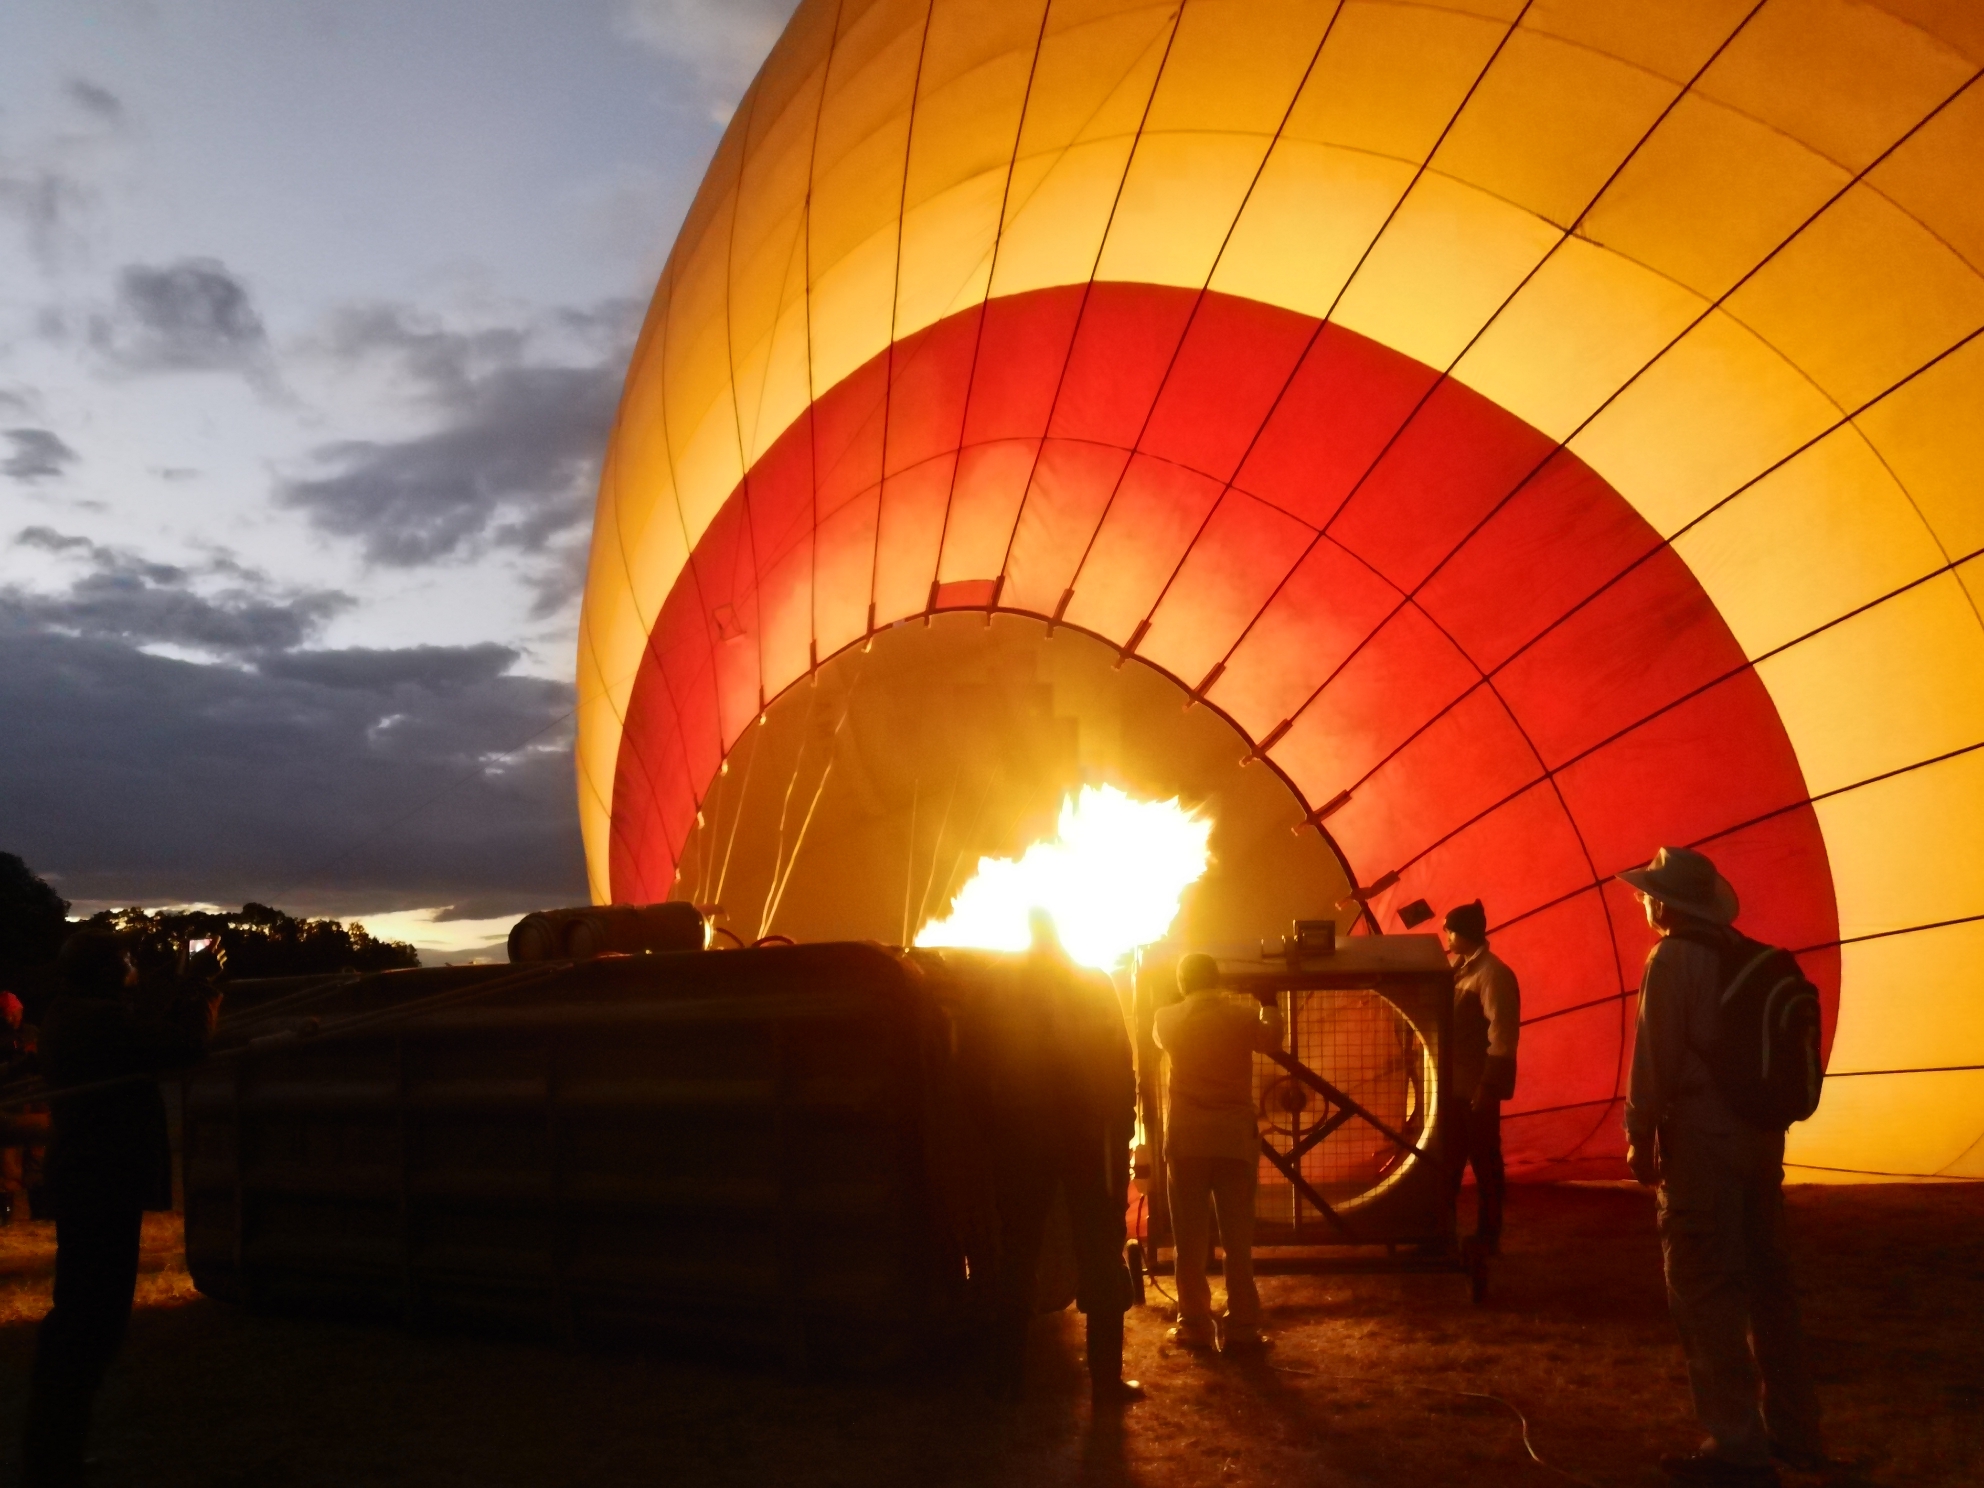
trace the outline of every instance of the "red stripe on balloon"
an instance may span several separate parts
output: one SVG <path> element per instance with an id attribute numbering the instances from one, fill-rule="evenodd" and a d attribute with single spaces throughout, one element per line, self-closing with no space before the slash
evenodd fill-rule
<path id="1" fill-rule="evenodd" d="M 680 848 L 719 761 L 766 701 L 868 630 L 929 609 L 991 606 L 1067 620 L 1171 673 L 1187 691 L 1211 676 L 1208 698 L 1269 751 L 1311 807 L 1349 792 L 1329 828 L 1364 883 L 1398 872 L 1373 908 L 1484 897 L 1525 980 L 1530 1017 L 1552 1014 L 1525 1035 L 1518 1111 L 1597 1101 L 1590 1111 L 1511 1125 L 1511 1160 L 1604 1160 L 1619 1144 L 1601 1130 L 1630 1052 L 1631 987 L 1649 941 L 1635 904 L 1606 878 L 1667 842 L 1693 842 L 1765 818 L 1710 845 L 1741 889 L 1750 930 L 1791 945 L 1836 940 L 1837 917 L 1822 838 L 1793 752 L 1767 694 L 1688 568 L 1597 473 L 1491 401 L 1357 334 L 1258 303 L 1146 285 L 1094 284 L 998 299 L 909 336 L 828 391 L 768 449 L 714 519 L 664 607 L 631 697 L 615 786 L 611 884 L 619 900 L 656 900 L 671 891 Z M 1837 955 L 1813 958 L 1830 1036 L 1839 987 Z"/>

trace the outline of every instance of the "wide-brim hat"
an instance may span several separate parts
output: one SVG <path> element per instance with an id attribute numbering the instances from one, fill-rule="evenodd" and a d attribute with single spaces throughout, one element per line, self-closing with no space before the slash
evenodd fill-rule
<path id="1" fill-rule="evenodd" d="M 1626 870 L 1617 877 L 1640 892 L 1680 912 L 1717 925 L 1730 925 L 1739 913 L 1739 899 L 1732 885 L 1719 873 L 1710 859 L 1689 849 L 1662 846 L 1645 867 Z"/>

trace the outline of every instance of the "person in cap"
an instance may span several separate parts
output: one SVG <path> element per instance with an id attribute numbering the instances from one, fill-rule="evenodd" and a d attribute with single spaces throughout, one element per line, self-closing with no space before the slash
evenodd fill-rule
<path id="1" fill-rule="evenodd" d="M 1705 1053 L 1714 1046 L 1724 979 L 1722 951 L 1733 938 L 1739 897 L 1707 857 L 1689 849 L 1662 846 L 1647 865 L 1618 875 L 1637 892 L 1659 939 L 1648 956 L 1640 992 L 1637 1030 L 1625 1116 L 1628 1166 L 1637 1182 L 1658 1189 L 1659 1227 L 1670 1310 L 1681 1336 L 1695 1409 L 1707 1437 L 1696 1452 L 1661 1459 L 1670 1476 L 1697 1484 L 1770 1484 L 1778 1481 L 1773 1458 L 1807 1471 L 1825 1468 L 1818 1411 L 1787 1253 L 1782 1191 L 1784 1131 L 1760 1129 L 1738 1117 L 1718 1090 Z"/>
<path id="2" fill-rule="evenodd" d="M 1253 1089 L 1253 1053 L 1280 1047 L 1284 1025 L 1279 1009 L 1222 991 L 1216 962 L 1209 955 L 1191 954 L 1181 959 L 1176 976 L 1183 1000 L 1156 1010 L 1153 1037 L 1169 1059 L 1165 1137 L 1168 1197 L 1175 1244 L 1179 1318 L 1171 1340 L 1191 1348 L 1260 1346 L 1260 1303 L 1253 1276 L 1251 1250 L 1260 1143 Z M 1224 1261 L 1228 1309 L 1216 1340 L 1207 1275 L 1212 1211 L 1216 1204 Z"/>
<path id="3" fill-rule="evenodd" d="M 178 981 L 161 1001 L 140 1003 L 138 971 L 123 939 L 105 932 L 83 930 L 64 943 L 57 960 L 62 985 L 42 1025 L 41 1052 L 54 1120 L 46 1171 L 46 1192 L 53 1202 L 57 1245 L 52 1307 L 37 1331 L 23 1431 L 21 1482 L 29 1488 L 80 1484 L 94 1399 L 125 1334 L 135 1294 L 143 1212 L 173 1208 L 171 1156 L 164 1102 L 153 1075 L 199 1059 L 211 1034 L 220 997 L 211 985 L 225 961 L 213 948 L 180 963 Z"/>
<path id="4" fill-rule="evenodd" d="M 1455 981 L 1454 1089 L 1465 1102 L 1452 1128 L 1459 1138 L 1450 1180 L 1457 1194 L 1466 1167 L 1472 1166 L 1477 1188 L 1477 1239 L 1490 1254 L 1499 1253 L 1505 1198 L 1505 1180 L 1500 1134 L 1501 1103 L 1514 1095 L 1520 1020 L 1520 989 L 1515 973 L 1489 949 L 1485 910 L 1479 900 L 1453 908 L 1443 920 L 1444 938 Z"/>

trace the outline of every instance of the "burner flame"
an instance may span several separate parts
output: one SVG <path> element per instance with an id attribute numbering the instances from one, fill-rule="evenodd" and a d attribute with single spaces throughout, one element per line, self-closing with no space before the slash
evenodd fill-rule
<path id="1" fill-rule="evenodd" d="M 1115 968 L 1134 948 L 1162 939 L 1178 914 L 1183 892 L 1201 877 L 1209 863 L 1210 819 L 1182 807 L 1178 800 L 1140 801 L 1113 786 L 1088 786 L 1064 799 L 1055 838 L 1034 843 L 1016 860 L 986 856 L 951 903 L 949 915 L 926 924 L 915 937 L 915 945 L 1021 951 L 1030 946 L 1029 914 L 1037 908 L 1051 914 L 1063 946 L 1077 963 L 1107 971 Z"/>

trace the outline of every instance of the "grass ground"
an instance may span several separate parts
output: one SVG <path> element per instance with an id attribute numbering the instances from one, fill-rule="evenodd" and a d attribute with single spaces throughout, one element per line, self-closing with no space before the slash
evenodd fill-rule
<path id="1" fill-rule="evenodd" d="M 173 1218 L 149 1220 L 139 1314 L 100 1411 L 98 1483 L 149 1488 L 332 1485 L 831 1485 L 905 1484 L 1368 1485 L 1545 1485 L 1566 1479 L 1527 1460 L 1510 1410 L 1461 1391 L 1499 1395 L 1527 1414 L 1535 1447 L 1554 1466 L 1600 1488 L 1663 1482 L 1652 1459 L 1694 1441 L 1678 1350 L 1664 1310 L 1649 1197 L 1625 1187 L 1528 1187 L 1513 1194 L 1507 1247 L 1487 1306 L 1472 1309 L 1456 1276 L 1264 1279 L 1274 1348 L 1257 1363 L 1206 1360 L 1168 1348 L 1159 1306 L 1130 1314 L 1130 1371 L 1147 1381 L 1151 1398 L 1116 1421 L 1089 1415 L 1078 1315 L 1042 1318 L 1034 1334 L 1028 1397 L 1017 1407 L 993 1406 L 965 1382 L 940 1378 L 828 1385 L 659 1359 L 576 1354 L 545 1346 L 251 1315 L 197 1295 L 178 1262 Z M 1984 1483 L 1984 1186 L 1800 1188 L 1789 1193 L 1810 1330 L 1834 1452 L 1859 1463 L 1844 1481 L 1903 1487 Z M 17 1418 L 36 1318 L 46 1309 L 53 1238 L 46 1225 L 0 1230 L 0 1431 Z"/>

